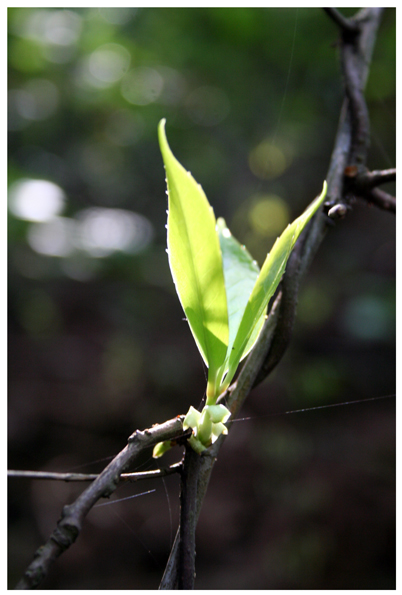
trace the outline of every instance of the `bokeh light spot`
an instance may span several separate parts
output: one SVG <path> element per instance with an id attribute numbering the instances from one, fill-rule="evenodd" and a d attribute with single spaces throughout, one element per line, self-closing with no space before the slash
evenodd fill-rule
<path id="1" fill-rule="evenodd" d="M 278 177 L 283 174 L 288 165 L 284 152 L 279 147 L 268 141 L 264 141 L 252 150 L 249 155 L 249 167 L 255 176 L 261 179 L 273 179 Z"/>
<path id="2" fill-rule="evenodd" d="M 57 185 L 51 182 L 44 180 L 23 179 L 16 182 L 10 187 L 9 194 L 9 205 L 10 211 L 20 219 L 39 222 L 45 222 L 60 214 L 63 210 L 66 197 L 62 189 Z"/>
<path id="3" fill-rule="evenodd" d="M 49 221 L 41 223 L 33 223 L 28 230 L 27 238 L 28 242 L 32 249 L 41 254 L 48 256 L 64 257 L 69 255 L 75 249 L 74 242 L 74 237 L 75 227 L 74 223 L 70 218 L 58 217 Z"/>
<path id="4" fill-rule="evenodd" d="M 139 252 L 148 245 L 153 236 L 152 224 L 142 215 L 120 209 L 103 208 L 93 207 L 80 212 L 77 217 L 78 225 L 78 245 L 94 257 L 105 257 L 119 250 L 131 253 Z"/>
<path id="5" fill-rule="evenodd" d="M 289 208 L 284 200 L 278 196 L 273 195 L 262 195 L 255 198 L 248 214 L 249 223 L 253 230 L 262 236 L 270 237 L 275 236 L 281 233 L 289 222 L 290 218 Z"/>
<path id="6" fill-rule="evenodd" d="M 95 86 L 102 87 L 106 87 L 112 85 L 121 79 L 127 72 L 130 64 L 131 58 L 130 54 L 126 48 L 118 44 L 112 43 L 103 45 L 98 48 L 90 55 L 89 60 L 88 67 L 91 78 L 90 82 Z"/>
<path id="7" fill-rule="evenodd" d="M 69 10 L 57 10 L 47 15 L 44 20 L 44 34 L 45 40 L 49 43 L 61 46 L 68 46 L 76 44 L 80 35 L 82 27 L 82 19 L 76 12 Z"/>

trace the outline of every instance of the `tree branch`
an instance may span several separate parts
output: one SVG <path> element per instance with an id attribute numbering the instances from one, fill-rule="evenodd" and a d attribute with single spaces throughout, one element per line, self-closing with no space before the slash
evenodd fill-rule
<path id="1" fill-rule="evenodd" d="M 350 166 L 345 169 L 345 178 L 347 182 L 347 188 L 348 192 L 364 199 L 368 202 L 375 205 L 380 208 L 392 212 L 396 213 L 396 198 L 376 187 L 387 182 L 394 182 L 396 179 L 396 169 L 368 171 L 363 171 L 356 166 Z"/>
<path id="2" fill-rule="evenodd" d="M 363 198 L 369 203 L 373 204 L 381 209 L 396 213 L 396 200 L 393 196 L 382 190 L 378 188 L 375 188 L 361 196 Z"/>
<path id="3" fill-rule="evenodd" d="M 365 170 L 364 164 L 366 159 L 369 142 L 369 120 L 363 92 L 367 78 L 377 32 L 383 9 L 379 8 L 366 8 L 359 11 L 353 18 L 353 22 L 357 23 L 359 27 L 359 35 L 348 36 L 344 31 L 340 46 L 340 57 L 342 72 L 344 76 L 346 97 L 342 107 L 338 131 L 327 179 L 329 187 L 328 196 L 328 204 L 332 207 L 343 205 L 342 216 L 346 213 L 348 203 L 347 190 L 344 186 L 344 172 L 350 167 L 358 173 Z M 337 209 L 334 209 L 330 215 L 338 215 Z M 326 11 L 333 18 L 332 10 Z"/>
<path id="4" fill-rule="evenodd" d="M 120 475 L 138 456 L 143 450 L 152 446 L 161 441 L 174 439 L 184 434 L 182 426 L 183 416 L 179 416 L 162 424 L 156 424 L 152 428 L 141 431 L 137 430 L 129 438 L 126 446 L 97 477 L 93 482 L 78 498 L 74 503 L 63 508 L 62 515 L 47 543 L 37 550 L 32 562 L 17 585 L 16 589 L 29 589 L 36 588 L 46 576 L 52 563 L 59 556 L 75 541 L 81 531 L 84 518 L 99 499 L 103 497 L 108 497 L 113 493 L 120 481 Z"/>
<path id="5" fill-rule="evenodd" d="M 355 100 L 355 114 L 352 110 L 352 102 L 346 98 L 342 107 L 338 129 L 327 175 L 328 189 L 328 200 L 326 204 L 332 207 L 328 214 L 334 218 L 345 215 L 349 207 L 345 203 L 344 174 L 347 169 L 359 170 L 357 166 L 349 166 L 350 160 L 355 158 L 353 146 L 359 147 L 361 157 L 365 159 L 368 142 L 368 112 L 361 104 L 365 102 L 362 90 L 368 74 L 368 68 L 381 15 L 381 9 L 362 9 L 354 18 L 359 24 L 359 37 L 353 36 L 353 42 L 346 42 L 348 48 L 345 53 L 344 42 L 341 48 L 344 63 L 352 59 L 353 67 L 349 67 L 350 77 L 346 86 L 354 91 L 350 93 Z M 275 331 L 271 348 L 257 376 L 255 384 L 260 383 L 278 364 L 286 350 L 291 338 L 296 309 L 299 286 L 302 279 L 326 234 L 328 226 L 328 220 L 322 212 L 317 214 L 299 239 L 290 258 L 281 284 L 282 293 L 278 326 Z M 356 117 L 360 123 L 358 126 L 350 126 Z M 356 55 L 351 58 L 351 46 Z"/>
<path id="6" fill-rule="evenodd" d="M 29 479 L 40 480 L 55 480 L 69 482 L 80 482 L 93 481 L 99 477 L 99 474 L 64 473 L 39 471 L 13 470 L 8 470 L 7 474 L 9 478 Z M 143 472 L 123 473 L 119 476 L 119 482 L 129 482 L 133 483 L 137 481 L 167 476 L 180 471 L 182 463 L 177 463 L 167 467 Z"/>
<path id="7" fill-rule="evenodd" d="M 351 150 L 348 165 L 365 165 L 370 138 L 370 124 L 368 111 L 364 95 L 364 90 L 368 72 L 368 65 L 371 59 L 375 38 L 371 33 L 372 29 L 376 33 L 383 8 L 374 9 L 362 9 L 353 19 L 359 26 L 359 35 L 350 36 L 343 30 L 341 49 L 341 64 L 345 85 L 345 93 L 349 103 L 349 108 L 352 126 Z"/>
<path id="8" fill-rule="evenodd" d="M 356 177 L 356 181 L 360 188 L 368 190 L 376 187 L 383 184 L 396 181 L 396 168 L 391 168 L 393 169 L 368 171 L 361 174 Z"/>
<path id="9" fill-rule="evenodd" d="M 190 590 L 194 589 L 195 572 L 195 532 L 197 521 L 197 516 L 196 512 L 197 504 L 197 488 L 200 464 L 201 462 L 200 456 L 187 444 L 183 465 L 180 501 L 181 499 L 179 552 L 180 558 L 180 571 L 178 577 L 178 588 L 182 590 Z"/>

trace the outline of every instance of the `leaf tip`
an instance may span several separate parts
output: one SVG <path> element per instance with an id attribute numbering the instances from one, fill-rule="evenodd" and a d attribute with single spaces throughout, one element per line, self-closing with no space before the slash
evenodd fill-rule
<path id="1" fill-rule="evenodd" d="M 158 125 L 158 135 L 159 143 L 161 150 L 161 151 L 163 155 L 163 150 L 168 146 L 165 129 L 166 119 L 164 118 L 162 119 L 161 119 Z M 165 165 L 165 170 L 166 168 L 166 163 Z"/>

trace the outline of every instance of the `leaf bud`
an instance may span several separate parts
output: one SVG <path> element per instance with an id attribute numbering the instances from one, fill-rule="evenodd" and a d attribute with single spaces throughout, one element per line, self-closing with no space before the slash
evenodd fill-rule
<path id="1" fill-rule="evenodd" d="M 165 454 L 165 452 L 166 452 L 172 448 L 172 443 L 169 439 L 169 441 L 160 442 L 155 445 L 152 456 L 154 458 L 159 458 Z"/>
<path id="2" fill-rule="evenodd" d="M 183 421 L 183 429 L 185 430 L 189 428 L 195 429 L 198 425 L 199 421 L 200 421 L 201 413 L 192 406 L 190 406 L 189 410 L 185 417 Z"/>
<path id="3" fill-rule="evenodd" d="M 212 443 L 214 443 L 221 434 L 227 435 L 228 434 L 228 430 L 226 426 L 222 423 L 214 423 L 212 427 L 212 434 L 211 439 L 212 437 Z"/>
<path id="4" fill-rule="evenodd" d="M 196 436 L 200 441 L 203 445 L 209 445 L 211 441 L 212 427 L 212 422 L 210 414 L 206 406 L 202 411 L 200 420 L 197 427 Z"/>
<path id="5" fill-rule="evenodd" d="M 208 405 L 204 408 L 208 410 L 210 416 L 213 423 L 226 422 L 229 418 L 231 414 L 229 410 L 222 404 L 217 405 Z"/>
<path id="6" fill-rule="evenodd" d="M 193 449 L 193 450 L 199 454 L 205 450 L 206 450 L 206 447 L 193 435 L 192 434 L 188 440 L 189 443 Z"/>

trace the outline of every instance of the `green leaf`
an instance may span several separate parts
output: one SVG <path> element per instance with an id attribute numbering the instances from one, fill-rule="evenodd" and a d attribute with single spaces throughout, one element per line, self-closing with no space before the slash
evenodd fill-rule
<path id="1" fill-rule="evenodd" d="M 199 350 L 208 368 L 208 379 L 207 396 L 214 396 L 217 388 L 216 381 L 217 374 L 225 359 L 229 337 L 227 304 L 223 273 L 222 258 L 216 227 L 216 220 L 212 209 L 201 187 L 176 159 L 169 148 L 165 133 L 165 120 L 161 120 L 158 127 L 159 143 L 166 170 L 169 206 L 168 213 L 168 252 L 170 267 L 177 292 Z"/>
<path id="2" fill-rule="evenodd" d="M 267 256 L 248 301 L 235 339 L 229 357 L 229 370 L 222 386 L 222 392 L 226 389 L 233 377 L 247 347 L 249 339 L 256 327 L 260 324 L 261 318 L 283 275 L 290 254 L 300 234 L 308 222 L 325 200 L 328 185 L 324 182 L 322 193 L 317 199 L 313 201 L 303 214 L 287 227 L 280 237 L 276 241 L 271 251 Z"/>
<path id="3" fill-rule="evenodd" d="M 259 266 L 249 253 L 246 248 L 239 243 L 232 235 L 223 218 L 218 218 L 217 223 L 217 230 L 222 254 L 224 275 L 227 299 L 229 324 L 229 339 L 227 355 L 222 371 L 222 376 L 227 371 L 229 358 L 248 300 L 253 289 L 260 272 Z M 257 339 L 265 319 L 265 309 L 260 317 L 259 323 L 255 325 L 254 330 L 242 355 L 242 359 L 248 354 Z"/>

